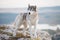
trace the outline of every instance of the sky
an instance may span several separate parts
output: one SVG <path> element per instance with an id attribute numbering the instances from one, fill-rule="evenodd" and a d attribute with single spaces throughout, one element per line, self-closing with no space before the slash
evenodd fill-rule
<path id="1" fill-rule="evenodd" d="M 56 6 L 60 6 L 60 0 L 0 0 L 0 8 L 14 8 L 27 7 L 29 5 L 27 4 L 36 5 L 38 7 L 45 7 Z"/>

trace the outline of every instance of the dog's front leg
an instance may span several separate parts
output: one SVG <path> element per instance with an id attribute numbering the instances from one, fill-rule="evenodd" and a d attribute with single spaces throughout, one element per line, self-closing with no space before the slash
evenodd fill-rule
<path id="1" fill-rule="evenodd" d="M 29 21 L 29 32 L 31 37 L 33 37 L 32 32 L 32 28 L 31 30 L 32 25 Z"/>
<path id="2" fill-rule="evenodd" d="M 37 21 L 34 25 L 34 37 L 37 37 L 37 33 L 36 35 L 37 29 L 36 30 L 37 25 Z"/>

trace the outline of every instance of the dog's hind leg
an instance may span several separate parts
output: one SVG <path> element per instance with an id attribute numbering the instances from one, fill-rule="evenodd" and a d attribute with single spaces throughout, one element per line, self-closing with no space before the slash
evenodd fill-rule
<path id="1" fill-rule="evenodd" d="M 17 29 L 23 24 L 21 23 L 16 25 L 15 24 L 14 33 L 13 31 L 13 36 L 16 36 Z"/>

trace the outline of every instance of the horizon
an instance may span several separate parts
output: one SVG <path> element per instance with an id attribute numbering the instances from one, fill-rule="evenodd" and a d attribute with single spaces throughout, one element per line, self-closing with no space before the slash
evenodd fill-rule
<path id="1" fill-rule="evenodd" d="M 54 5 L 56 6 L 52 6 L 40 7 L 37 8 L 44 8 L 55 7 L 60 7 L 60 6 L 58 6 Z M 17 8 L 28 8 L 26 7 L 14 7 Z M 0 8 L 0 9 L 4 9 L 2 8 Z M 12 8 L 14 8 L 13 6 Z M 7 8 L 8 8 L 8 7 L 7 6 Z"/>
<path id="2" fill-rule="evenodd" d="M 8 12 L 12 13 L 16 13 L 27 12 L 27 7 L 23 7 L 25 8 L 0 8 L 0 14 L 2 12 L 3 13 L 5 12 L 8 13 L 6 12 L 10 13 Z M 51 12 L 60 12 L 60 6 L 54 6 L 50 7 L 41 7 L 37 8 L 38 12 L 40 11 L 40 13 L 44 12 L 48 12 L 46 11 Z"/>

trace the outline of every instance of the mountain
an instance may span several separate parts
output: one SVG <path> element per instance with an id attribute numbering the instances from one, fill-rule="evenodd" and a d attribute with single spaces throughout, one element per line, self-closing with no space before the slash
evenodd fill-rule
<path id="1" fill-rule="evenodd" d="M 60 6 L 55 6 L 51 7 L 42 7 L 38 9 L 40 10 L 60 10 Z"/>
<path id="2" fill-rule="evenodd" d="M 27 8 L 0 8 L 0 12 L 8 12 L 19 13 L 25 11 L 27 11 Z M 51 10 L 55 11 L 59 10 L 60 12 L 60 6 L 55 6 L 51 7 L 39 7 L 38 10 L 39 12 L 44 11 L 48 10 L 47 11 L 49 10 L 50 11 L 53 11 Z"/>

